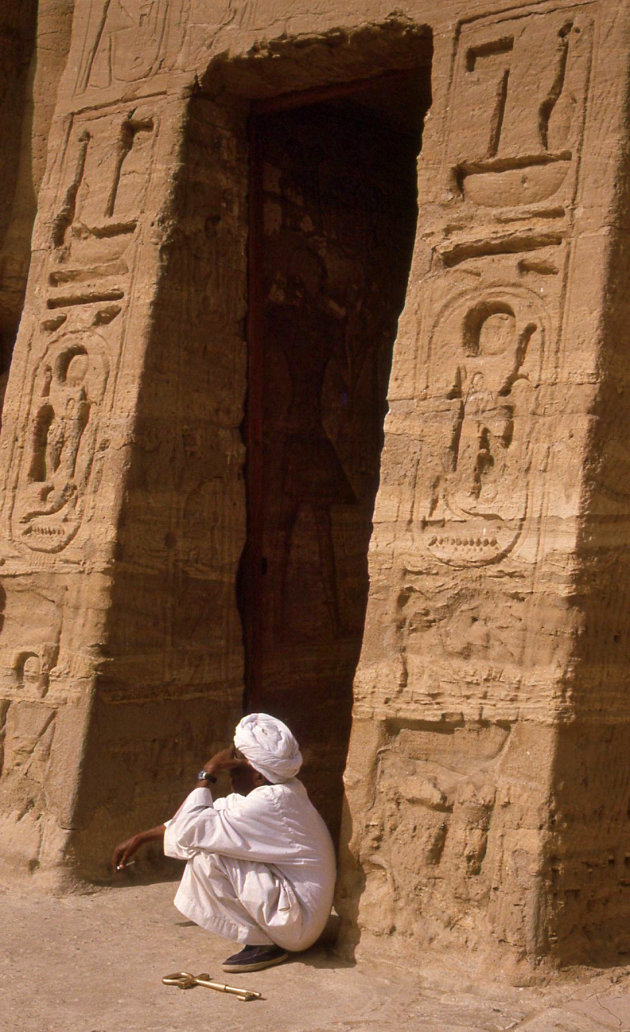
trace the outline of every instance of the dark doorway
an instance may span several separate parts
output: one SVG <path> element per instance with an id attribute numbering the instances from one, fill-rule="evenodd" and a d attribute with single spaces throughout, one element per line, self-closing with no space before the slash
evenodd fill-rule
<path id="1" fill-rule="evenodd" d="M 395 73 L 339 90 L 283 97 L 253 105 L 250 132 L 250 276 L 248 438 L 248 537 L 241 603 L 246 638 L 246 709 L 271 712 L 292 726 L 305 751 L 304 781 L 335 835 L 339 827 L 343 772 L 350 728 L 353 679 L 360 652 L 368 590 L 367 555 L 383 437 L 387 389 L 397 322 L 405 297 L 417 217 L 416 163 L 423 120 L 429 101 L 426 70 Z"/>

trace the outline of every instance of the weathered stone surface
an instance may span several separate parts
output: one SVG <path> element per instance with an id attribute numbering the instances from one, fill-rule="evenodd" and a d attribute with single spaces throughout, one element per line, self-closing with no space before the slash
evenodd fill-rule
<path id="1" fill-rule="evenodd" d="M 58 85 L 69 46 L 73 5 L 72 0 L 42 0 L 38 3 L 6 0 L 0 15 L 0 61 L 2 81 L 0 88 L 0 137 L 3 141 L 1 165 L 3 186 L 0 204 L 0 404 L 4 395 L 12 351 L 21 315 L 31 254 L 30 241 L 39 190 L 44 173 L 49 132 Z"/>
<path id="2" fill-rule="evenodd" d="M 352 816 L 352 854 L 366 886 L 358 902 L 358 924 L 375 935 L 484 945 L 490 937 L 529 957 L 596 948 L 610 929 L 624 924 L 623 881 L 626 791 L 608 763 L 619 764 L 629 714 L 612 713 L 578 657 L 586 644 L 601 679 L 601 648 L 578 588 L 588 564 L 592 592 L 609 560 L 583 531 L 594 519 L 586 493 L 592 476 L 588 458 L 603 424 L 594 420 L 601 355 L 614 343 L 600 330 L 609 237 L 595 228 L 614 198 L 598 171 L 610 152 L 611 123 L 603 113 L 615 93 L 610 51 L 596 43 L 598 19 L 607 15 L 589 6 L 521 6 L 519 10 L 462 22 L 457 33 L 450 79 L 441 83 L 438 59 L 434 59 L 434 107 L 424 140 L 419 183 L 420 206 L 416 258 L 395 352 L 381 481 L 371 547 L 372 590 L 355 690 L 355 722 L 346 778 Z M 624 436 L 625 421 L 607 432 Z M 413 787 L 429 780 L 434 793 Z"/>
<path id="3" fill-rule="evenodd" d="M 2 858 L 8 872 L 37 872 L 44 885 L 103 873 L 112 841 L 135 825 L 166 818 L 207 752 L 225 740 L 244 703 L 290 718 L 304 742 L 309 786 L 335 827 L 352 704 L 339 894 L 346 944 L 376 936 L 391 945 L 464 944 L 522 958 L 582 956 L 605 939 L 622 950 L 628 913 L 627 642 L 627 324 L 627 3 L 412 0 L 394 14 L 381 0 L 352 5 L 258 2 L 76 0 L 38 5 L 5 4 L 7 84 L 0 101 L 5 199 L 0 209 L 0 329 L 7 360 L 22 304 L 29 235 L 47 142 L 24 307 L 11 364 L 0 442 L 1 599 L 0 661 Z M 393 360 L 368 565 L 366 556 L 392 346 Z M 415 215 L 413 160 L 422 135 L 417 174 L 417 231 L 409 270 Z"/>

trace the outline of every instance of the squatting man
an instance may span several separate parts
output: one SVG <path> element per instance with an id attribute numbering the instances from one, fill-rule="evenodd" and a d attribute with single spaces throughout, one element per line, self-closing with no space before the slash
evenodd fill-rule
<path id="1" fill-rule="evenodd" d="M 199 926 L 244 946 L 239 952 L 227 958 L 221 967 L 228 972 L 256 971 L 286 961 L 289 952 L 303 951 L 313 944 L 324 929 L 331 908 L 335 878 L 335 861 L 332 841 L 323 820 L 310 801 L 302 783 L 296 777 L 303 761 L 296 739 L 286 725 L 270 715 L 255 713 L 244 717 L 236 727 L 233 745 L 220 751 L 208 761 L 198 775 L 200 785 L 191 792 L 170 821 L 135 835 L 116 847 L 112 858 L 115 869 L 123 869 L 137 850 L 147 842 L 162 841 L 165 855 L 188 861 L 174 901 L 181 913 Z M 220 772 L 229 772 L 233 793 L 214 801 L 209 786 Z"/>

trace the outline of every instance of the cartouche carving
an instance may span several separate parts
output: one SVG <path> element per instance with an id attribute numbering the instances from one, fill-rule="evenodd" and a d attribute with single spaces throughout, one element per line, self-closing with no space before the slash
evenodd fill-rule
<path id="1" fill-rule="evenodd" d="M 425 487 L 426 494 L 417 513 L 420 543 L 439 560 L 456 566 L 483 565 L 500 560 L 516 545 L 528 510 L 528 453 L 531 447 L 533 392 L 538 383 L 544 342 L 543 316 L 536 296 L 528 291 L 494 288 L 477 297 L 464 294 L 443 312 L 432 336 L 429 394 L 434 398 L 444 419 L 444 440 L 441 454 Z"/>
<path id="2" fill-rule="evenodd" d="M 77 532 L 81 521 L 83 496 L 91 475 L 98 423 L 98 413 L 106 387 L 109 371 L 104 344 L 96 335 L 66 334 L 50 345 L 38 366 L 31 406 L 30 429 L 26 462 L 21 475 L 12 519 L 14 536 L 31 549 L 46 552 L 57 552 L 67 545 Z"/>

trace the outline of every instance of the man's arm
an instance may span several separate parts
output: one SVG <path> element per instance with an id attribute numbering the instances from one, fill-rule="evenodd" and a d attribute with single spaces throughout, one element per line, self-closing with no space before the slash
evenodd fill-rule
<path id="1" fill-rule="evenodd" d="M 153 828 L 142 831 L 116 846 L 112 859 L 114 869 L 123 869 L 132 857 L 142 845 L 154 841 L 164 841 L 165 825 L 161 824 Z M 203 770 L 214 776 L 222 772 L 228 771 L 244 764 L 242 758 L 236 756 L 234 747 L 230 746 L 218 752 L 204 765 Z M 200 786 L 198 781 L 195 787 Z"/>

